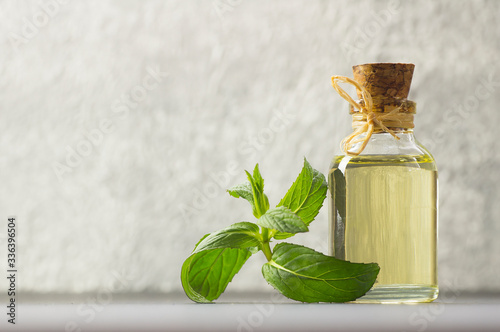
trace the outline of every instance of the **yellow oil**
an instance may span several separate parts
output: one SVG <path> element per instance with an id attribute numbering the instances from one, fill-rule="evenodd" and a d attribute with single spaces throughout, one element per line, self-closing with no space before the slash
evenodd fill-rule
<path id="1" fill-rule="evenodd" d="M 431 156 L 423 156 L 366 156 L 352 157 L 340 156 L 335 159 L 329 173 L 330 199 L 331 254 L 340 259 L 364 263 L 377 262 L 381 268 L 374 288 L 356 302 L 404 303 L 411 302 L 429 302 L 434 300 L 438 295 L 436 261 L 437 231 L 437 169 Z"/>

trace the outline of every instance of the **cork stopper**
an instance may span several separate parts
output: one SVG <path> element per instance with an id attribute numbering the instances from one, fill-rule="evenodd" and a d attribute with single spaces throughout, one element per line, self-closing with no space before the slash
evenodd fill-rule
<path id="1" fill-rule="evenodd" d="M 363 86 L 364 86 L 374 99 L 383 99 L 387 98 L 404 99 L 408 97 L 414 69 L 414 64 L 390 63 L 372 63 L 353 66 L 354 79 Z M 357 91 L 358 96 L 361 100 L 362 97 L 359 91 Z"/>

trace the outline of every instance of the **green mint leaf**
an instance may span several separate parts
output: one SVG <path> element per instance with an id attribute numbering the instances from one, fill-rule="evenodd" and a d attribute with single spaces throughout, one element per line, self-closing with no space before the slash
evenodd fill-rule
<path id="1" fill-rule="evenodd" d="M 375 263 L 365 264 L 348 262 L 324 255 L 309 248 L 287 243 L 281 243 L 275 246 L 271 261 L 265 264 L 262 269 L 263 276 L 269 284 L 286 296 L 294 300 L 305 302 L 344 302 L 351 301 L 365 294 L 373 286 L 379 271 L 379 266 Z"/>
<path id="2" fill-rule="evenodd" d="M 200 243 L 211 234 L 209 233 L 207 234 L 205 234 L 198 242 L 195 246 L 195 249 L 192 251 L 194 252 Z"/>
<path id="3" fill-rule="evenodd" d="M 265 213 L 269 208 L 269 202 L 268 198 L 264 193 L 264 180 L 261 175 L 260 173 L 259 166 L 257 163 L 256 165 L 253 172 L 253 177 L 255 185 L 259 193 L 258 198 L 262 213 Z"/>
<path id="4" fill-rule="evenodd" d="M 304 165 L 301 172 L 284 197 L 277 206 L 286 206 L 295 213 L 308 225 L 313 221 L 322 206 L 323 202 L 326 197 L 327 187 L 327 183 L 323 174 L 312 168 L 305 158 L 304 161 Z"/>
<path id="5" fill-rule="evenodd" d="M 229 283 L 252 254 L 249 250 L 245 249 L 229 248 L 220 248 L 218 249 L 206 250 L 192 254 L 183 264 L 181 274 L 181 280 L 183 288 L 187 296 L 193 301 L 203 303 L 210 302 L 218 298 L 224 291 Z"/>
<path id="6" fill-rule="evenodd" d="M 257 216 L 257 212 L 253 194 L 252 187 L 250 182 L 246 182 L 241 184 L 240 184 L 233 187 L 227 190 L 228 193 L 232 196 L 236 198 L 240 197 L 245 199 L 246 200 L 251 204 L 254 216 Z"/>
<path id="7" fill-rule="evenodd" d="M 219 231 L 210 234 L 202 239 L 197 245 L 193 253 L 197 253 L 206 250 L 225 248 L 233 248 L 248 249 L 254 252 L 261 248 L 261 237 L 259 233 L 259 228 L 256 224 L 248 222 L 239 222 Z"/>
<path id="8" fill-rule="evenodd" d="M 286 239 L 295 235 L 296 234 L 285 232 L 276 232 L 273 237 L 274 238 L 278 240 L 281 240 Z"/>
<path id="9" fill-rule="evenodd" d="M 256 186 L 259 191 L 259 192 L 263 192 L 264 188 L 264 180 L 261 175 L 260 172 L 258 164 L 255 165 L 253 172 L 253 178 Z"/>
<path id="10" fill-rule="evenodd" d="M 250 256 L 262 248 L 261 236 L 259 232 L 259 228 L 256 224 L 248 222 L 239 222 L 219 231 L 205 235 L 197 244 L 192 254 L 183 264 L 181 274 L 181 281 L 185 292 L 191 300 L 198 302 L 210 302 L 220 296 L 224 291 L 228 284 Z"/>
<path id="11" fill-rule="evenodd" d="M 269 202 L 268 198 L 264 193 L 264 181 L 260 173 L 259 168 L 257 163 L 253 172 L 253 176 L 247 171 L 245 171 L 251 187 L 252 189 L 253 200 L 255 209 L 254 210 L 254 216 L 259 219 L 269 208 Z"/>
<path id="12" fill-rule="evenodd" d="M 312 168 L 305 158 L 304 161 L 304 165 L 301 172 L 284 197 L 277 206 L 286 206 L 294 212 L 308 225 L 313 221 L 321 208 L 327 192 L 327 183 L 323 174 Z M 279 240 L 285 239 L 294 235 L 290 233 L 278 232 L 273 237 Z"/>
<path id="13" fill-rule="evenodd" d="M 304 221 L 298 216 L 289 209 L 287 207 L 281 206 L 269 210 L 257 220 L 257 224 L 264 227 L 277 230 L 281 232 L 295 233 L 302 232 L 307 232 L 308 228 Z"/>

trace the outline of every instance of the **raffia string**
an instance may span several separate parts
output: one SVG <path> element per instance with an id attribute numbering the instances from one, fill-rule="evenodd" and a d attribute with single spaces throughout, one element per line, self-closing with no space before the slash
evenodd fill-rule
<path id="1" fill-rule="evenodd" d="M 356 81 L 347 77 L 341 76 L 332 76 L 332 82 L 333 88 L 337 91 L 339 95 L 351 104 L 358 111 L 353 114 L 353 126 L 354 132 L 342 140 L 341 145 L 341 149 L 346 155 L 353 156 L 359 155 L 365 148 L 375 130 L 380 130 L 389 133 L 397 140 L 399 140 L 394 131 L 388 127 L 413 128 L 413 115 L 406 113 L 400 113 L 401 106 L 387 113 L 377 112 L 373 110 L 373 99 L 369 92 L 361 85 Z M 363 105 L 353 100 L 346 91 L 339 86 L 338 82 L 350 84 L 354 86 L 361 94 L 365 104 Z M 359 142 L 363 142 L 357 151 L 350 151 L 353 146 Z"/>

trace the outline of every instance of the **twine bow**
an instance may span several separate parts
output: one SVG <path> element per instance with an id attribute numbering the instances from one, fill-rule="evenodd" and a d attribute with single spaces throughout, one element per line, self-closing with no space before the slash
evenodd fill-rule
<path id="1" fill-rule="evenodd" d="M 399 140 L 394 131 L 385 126 L 383 121 L 393 121 L 402 122 L 398 115 L 397 119 L 395 116 L 399 111 L 400 107 L 396 108 L 390 112 L 386 113 L 382 113 L 373 111 L 373 101 L 369 92 L 355 80 L 342 76 L 332 76 L 332 83 L 333 87 L 341 97 L 350 103 L 354 108 L 358 110 L 354 115 L 353 127 L 355 127 L 355 131 L 341 141 L 341 149 L 346 155 L 353 156 L 358 156 L 364 150 L 370 139 L 374 131 L 375 127 L 380 128 L 381 130 L 390 134 L 397 140 Z M 346 91 L 340 87 L 337 81 L 353 85 L 361 94 L 364 101 L 364 105 L 362 105 L 351 98 Z M 359 142 L 363 142 L 358 150 L 351 152 L 350 149 Z M 363 133 L 367 135 L 362 137 Z"/>

